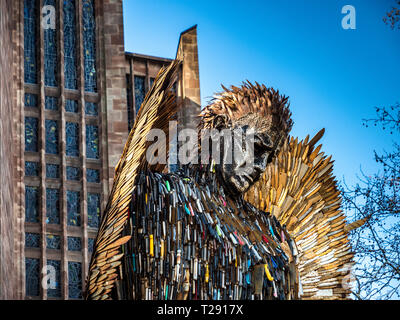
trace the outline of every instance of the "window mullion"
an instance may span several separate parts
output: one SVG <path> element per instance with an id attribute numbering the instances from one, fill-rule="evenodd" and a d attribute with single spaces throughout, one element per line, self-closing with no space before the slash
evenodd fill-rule
<path id="1" fill-rule="evenodd" d="M 66 99 L 65 96 L 65 75 L 64 70 L 65 62 L 63 58 L 64 56 L 64 13 L 64 0 L 57 0 L 59 21 L 58 35 L 59 51 L 58 56 L 59 63 L 58 67 L 60 95 L 59 108 L 61 122 L 60 129 L 61 139 L 60 143 L 61 171 L 61 191 L 60 204 L 61 219 L 62 241 L 61 255 L 62 287 L 61 286 L 63 300 L 68 298 L 68 280 L 67 275 L 68 271 L 67 250 L 67 202 L 66 195 L 67 191 L 66 178 L 66 131 L 65 108 Z"/>
<path id="2" fill-rule="evenodd" d="M 39 78 L 38 76 L 40 93 L 39 104 L 39 138 L 39 148 L 41 169 L 40 180 L 40 202 L 39 206 L 41 214 L 40 224 L 41 222 L 41 258 L 40 271 L 47 264 L 46 239 L 46 216 L 47 218 L 46 209 L 46 165 L 45 152 L 46 140 L 45 117 L 45 94 L 44 71 L 44 30 L 41 26 L 41 8 L 43 8 L 44 0 L 39 0 L 38 20 L 39 32 L 39 55 L 38 59 L 39 71 Z M 41 299 L 47 299 L 47 291 L 41 284 Z M 43 274 L 40 272 L 40 282 L 42 285 Z"/>
<path id="3" fill-rule="evenodd" d="M 86 169 L 86 130 L 85 107 L 85 69 L 84 62 L 83 23 L 83 4 L 82 0 L 77 0 L 77 15 L 78 37 L 77 45 L 78 43 L 78 59 L 79 73 L 78 71 L 79 78 L 78 85 L 80 96 L 79 102 L 80 104 L 80 134 L 81 166 L 82 171 L 81 181 L 82 187 L 81 210 L 81 223 L 83 231 L 82 238 L 83 247 L 82 254 L 83 252 L 82 267 L 82 290 L 84 290 L 85 281 L 88 267 L 87 262 L 88 257 L 87 246 L 87 192 Z"/>

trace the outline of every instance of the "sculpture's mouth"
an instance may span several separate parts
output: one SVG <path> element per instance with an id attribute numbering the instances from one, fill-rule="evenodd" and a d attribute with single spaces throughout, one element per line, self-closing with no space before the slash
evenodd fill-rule
<path id="1" fill-rule="evenodd" d="M 247 174 L 243 174 L 242 177 L 245 181 L 247 181 L 248 184 L 252 184 L 254 182 L 254 178 Z"/>
<path id="2" fill-rule="evenodd" d="M 243 193 L 247 191 L 258 179 L 259 175 L 256 170 L 251 174 L 245 172 L 234 174 L 227 173 L 226 171 L 222 170 L 218 175 L 223 185 L 228 193 L 235 195 Z"/>
<path id="3" fill-rule="evenodd" d="M 251 185 L 253 181 L 248 175 L 236 175 L 232 177 L 231 180 L 236 190 L 240 192 L 243 192 L 248 189 Z"/>

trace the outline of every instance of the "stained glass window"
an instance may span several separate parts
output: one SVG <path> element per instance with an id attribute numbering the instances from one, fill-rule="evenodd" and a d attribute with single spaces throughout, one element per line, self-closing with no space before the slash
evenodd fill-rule
<path id="1" fill-rule="evenodd" d="M 35 187 L 26 186 L 25 189 L 25 221 L 31 223 L 38 223 L 39 221 L 39 215 L 38 204 L 39 194 L 38 189 L 39 188 Z"/>
<path id="2" fill-rule="evenodd" d="M 74 181 L 79 181 L 80 179 L 80 169 L 76 167 L 72 167 L 68 166 L 66 172 L 67 170 L 67 180 Z"/>
<path id="3" fill-rule="evenodd" d="M 70 299 L 78 299 L 82 298 L 82 267 L 81 263 L 77 262 L 68 262 L 68 289 L 69 293 L 68 295 Z"/>
<path id="4" fill-rule="evenodd" d="M 132 89 L 131 78 L 130 74 L 128 74 L 126 75 L 127 93 L 127 105 L 128 125 L 128 130 L 130 131 L 133 125 L 134 120 L 133 113 L 133 108 L 132 101 L 133 103 Z"/>
<path id="5" fill-rule="evenodd" d="M 58 110 L 58 98 L 49 96 L 46 96 L 45 99 L 45 109 L 50 110 L 54 110 L 54 111 Z"/>
<path id="6" fill-rule="evenodd" d="M 45 85 L 48 86 L 56 87 L 57 85 L 57 34 L 56 28 L 52 28 L 51 26 L 47 26 L 44 29 L 44 65 Z M 51 6 L 56 9 L 56 0 L 44 0 L 43 3 L 44 6 Z M 52 12 L 46 12 L 45 15 L 48 15 Z"/>
<path id="7" fill-rule="evenodd" d="M 88 193 L 87 201 L 88 205 L 88 226 L 92 228 L 97 228 L 99 227 L 100 213 L 100 194 L 98 194 Z"/>
<path id="8" fill-rule="evenodd" d="M 24 98 L 24 103 L 25 107 L 32 107 L 37 108 L 38 106 L 38 96 L 35 94 L 25 93 Z"/>
<path id="9" fill-rule="evenodd" d="M 47 293 L 48 297 L 53 298 L 60 298 L 61 296 L 61 262 L 57 260 L 47 260 L 47 265 L 54 268 L 55 274 L 55 279 L 51 278 L 53 277 L 48 277 L 48 283 L 47 281 L 48 286 Z M 48 273 L 51 269 L 49 267 L 48 271 Z"/>
<path id="10" fill-rule="evenodd" d="M 65 104 L 65 108 L 66 112 L 77 113 L 78 113 L 78 102 L 75 100 L 69 100 L 67 99 Z"/>
<path id="11" fill-rule="evenodd" d="M 68 250 L 71 251 L 81 251 L 82 249 L 82 243 L 81 238 L 77 237 L 68 237 Z"/>
<path id="12" fill-rule="evenodd" d="M 58 124 L 56 120 L 45 120 L 46 134 L 46 153 L 49 154 L 58 154 Z"/>
<path id="13" fill-rule="evenodd" d="M 25 117 L 25 151 L 33 152 L 37 152 L 38 150 L 38 119 L 36 118 L 29 117 Z"/>
<path id="14" fill-rule="evenodd" d="M 93 252 L 94 246 L 94 240 L 96 240 L 92 238 L 88 238 L 88 250 L 89 252 Z"/>
<path id="15" fill-rule="evenodd" d="M 61 246 L 61 237 L 56 235 L 48 234 L 46 237 L 46 241 L 47 249 L 60 250 Z"/>
<path id="16" fill-rule="evenodd" d="M 40 248 L 40 235 L 36 233 L 25 233 L 25 247 L 28 248 Z"/>
<path id="17" fill-rule="evenodd" d="M 39 259 L 26 258 L 25 261 L 25 270 L 26 292 L 26 296 L 38 296 L 40 295 L 39 280 L 39 265 L 40 267 Z"/>
<path id="18" fill-rule="evenodd" d="M 90 92 L 97 92 L 96 73 L 96 27 L 94 7 L 94 0 L 83 0 L 83 39 L 84 61 L 85 90 L 85 91 Z"/>
<path id="19" fill-rule="evenodd" d="M 60 166 L 56 164 L 46 164 L 46 177 L 50 179 L 59 179 L 60 177 Z"/>
<path id="20" fill-rule="evenodd" d="M 135 98 L 135 106 L 136 112 L 137 114 L 145 97 L 145 77 L 139 76 L 135 76 L 134 78 Z"/>
<path id="21" fill-rule="evenodd" d="M 38 176 L 39 174 L 39 163 L 37 162 L 32 162 L 26 161 L 25 164 L 25 176 Z"/>
<path id="22" fill-rule="evenodd" d="M 67 1 L 63 1 L 64 23 L 64 66 L 65 84 L 65 88 L 70 89 L 77 89 L 77 58 L 76 49 L 77 45 L 76 26 L 76 17 L 75 0 L 71 0 Z M 76 111 L 68 111 L 71 112 L 78 112 Z"/>
<path id="23" fill-rule="evenodd" d="M 77 123 L 71 122 L 67 122 L 66 125 L 66 152 L 67 156 L 75 157 L 79 157 L 79 124 Z"/>
<path id="24" fill-rule="evenodd" d="M 94 183 L 100 183 L 100 172 L 99 170 L 91 169 L 88 168 L 87 171 L 87 182 Z"/>
<path id="25" fill-rule="evenodd" d="M 97 116 L 98 114 L 98 107 L 97 103 L 87 102 L 85 104 L 85 111 L 86 115 L 93 116 Z"/>
<path id="26" fill-rule="evenodd" d="M 37 48 L 38 20 L 37 18 L 38 14 L 37 1 L 28 0 L 24 0 L 24 79 L 25 83 L 37 84 Z"/>
<path id="27" fill-rule="evenodd" d="M 59 190 L 57 189 L 52 189 L 48 188 L 47 190 L 46 188 L 46 217 L 47 215 L 46 223 L 49 224 L 60 224 L 59 200 Z"/>
<path id="28" fill-rule="evenodd" d="M 86 125 L 86 154 L 87 158 L 94 159 L 99 159 L 99 144 L 98 131 L 98 127 L 93 125 Z"/>
<path id="29" fill-rule="evenodd" d="M 72 191 L 67 191 L 67 224 L 71 226 L 81 226 L 80 205 L 80 192 Z"/>

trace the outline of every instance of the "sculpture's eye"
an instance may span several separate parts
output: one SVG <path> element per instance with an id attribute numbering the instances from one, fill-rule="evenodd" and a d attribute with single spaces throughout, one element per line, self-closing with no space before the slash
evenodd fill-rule
<path id="1" fill-rule="evenodd" d="M 262 156 L 265 152 L 266 151 L 265 146 L 261 143 L 255 141 L 254 148 L 254 156 L 257 157 Z"/>
<path id="2" fill-rule="evenodd" d="M 256 135 L 254 138 L 254 153 L 255 157 L 261 156 L 268 152 L 271 152 L 272 150 L 271 144 L 269 138 L 266 134 L 261 134 L 263 135 Z"/>

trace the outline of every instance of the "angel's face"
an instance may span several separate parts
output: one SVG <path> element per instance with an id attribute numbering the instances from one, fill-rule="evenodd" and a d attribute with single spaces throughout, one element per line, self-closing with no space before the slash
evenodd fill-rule
<path id="1" fill-rule="evenodd" d="M 264 128 L 258 128 L 248 123 L 238 123 L 231 130 L 235 132 L 233 135 L 233 143 L 232 148 L 227 147 L 225 143 L 221 143 L 221 151 L 223 158 L 220 165 L 216 165 L 216 173 L 226 192 L 234 196 L 239 195 L 245 192 L 256 182 L 257 182 L 266 169 L 268 163 L 272 161 L 274 154 L 273 145 L 267 130 Z M 229 155 L 233 153 L 233 157 Z"/>

